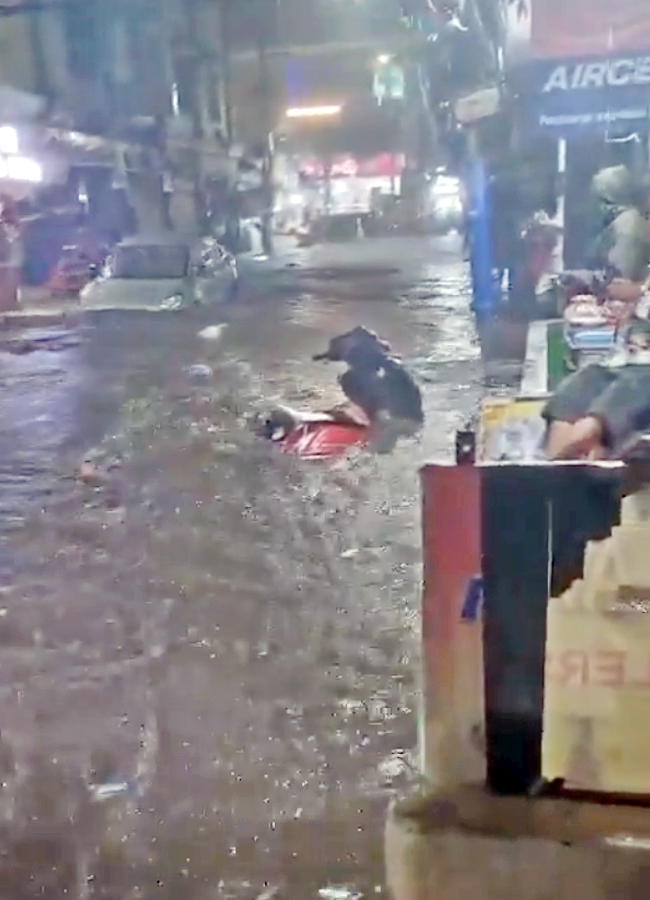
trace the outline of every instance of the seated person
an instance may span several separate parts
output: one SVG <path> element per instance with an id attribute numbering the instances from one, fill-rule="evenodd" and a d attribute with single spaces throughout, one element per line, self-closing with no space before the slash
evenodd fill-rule
<path id="1" fill-rule="evenodd" d="M 543 413 L 548 423 L 547 454 L 551 459 L 595 458 L 614 453 L 637 431 L 650 427 L 650 324 L 645 313 L 644 318 L 636 318 L 639 305 L 649 286 L 650 234 L 646 217 L 648 190 L 635 185 L 627 169 L 621 166 L 600 171 L 594 178 L 594 190 L 601 202 L 604 212 L 604 220 L 594 264 L 621 275 L 608 288 L 608 297 L 628 307 L 628 326 L 623 329 L 617 349 L 608 364 L 588 366 L 565 379 L 547 405 Z"/>
<path id="2" fill-rule="evenodd" d="M 612 359 L 610 365 L 590 365 L 565 379 L 546 406 L 543 414 L 548 423 L 547 442 L 547 455 L 553 459 L 597 458 L 615 455 L 634 434 L 650 428 L 650 322 L 646 319 L 633 318 L 625 330 L 617 358 Z"/>
<path id="3" fill-rule="evenodd" d="M 363 411 L 374 431 L 376 448 L 379 452 L 390 452 L 400 436 L 414 435 L 424 422 L 421 393 L 410 375 L 399 361 L 390 355 L 390 346 L 362 326 L 351 331 L 332 340 L 326 353 L 318 355 L 314 358 L 347 363 L 349 369 L 340 376 L 339 383 L 348 400 Z"/>

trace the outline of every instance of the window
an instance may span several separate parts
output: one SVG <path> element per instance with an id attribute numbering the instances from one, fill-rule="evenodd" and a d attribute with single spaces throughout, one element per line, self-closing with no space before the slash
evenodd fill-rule
<path id="1" fill-rule="evenodd" d="M 111 267 L 111 277 L 119 279 L 148 280 L 159 279 L 163 280 L 180 279 L 186 276 L 189 264 L 189 249 L 183 245 L 124 245 L 117 248 Z"/>

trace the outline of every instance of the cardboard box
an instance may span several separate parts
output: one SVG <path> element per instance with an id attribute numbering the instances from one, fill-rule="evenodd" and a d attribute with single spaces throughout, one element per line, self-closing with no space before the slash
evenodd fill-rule
<path id="1" fill-rule="evenodd" d="M 650 794 L 650 609 L 650 526 L 638 497 L 624 502 L 622 523 L 607 540 L 589 544 L 585 555 L 584 578 L 574 584 L 563 596 L 551 599 L 548 606 L 542 775 L 549 780 L 564 779 L 566 787 L 618 794 Z"/>

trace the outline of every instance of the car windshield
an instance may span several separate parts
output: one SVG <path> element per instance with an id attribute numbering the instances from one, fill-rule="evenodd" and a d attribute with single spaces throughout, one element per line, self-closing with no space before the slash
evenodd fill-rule
<path id="1" fill-rule="evenodd" d="M 144 245 L 121 245 L 116 249 L 111 268 L 111 277 L 121 279 L 182 279 L 187 273 L 190 255 L 188 248 L 184 245 Z"/>

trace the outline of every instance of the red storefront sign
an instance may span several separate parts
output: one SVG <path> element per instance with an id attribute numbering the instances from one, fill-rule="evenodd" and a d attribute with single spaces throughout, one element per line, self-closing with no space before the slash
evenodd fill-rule
<path id="1" fill-rule="evenodd" d="M 335 178 L 356 177 L 365 178 L 400 177 L 405 167 L 405 158 L 403 154 L 382 153 L 372 157 L 364 158 L 357 158 L 351 155 L 338 155 L 333 157 L 330 163 L 330 177 Z M 325 179 L 327 171 L 327 163 L 324 159 L 310 158 L 302 161 L 299 167 L 300 174 L 304 177 L 312 179 Z"/>
<path id="2" fill-rule="evenodd" d="M 650 51 L 650 0 L 527 0 L 531 6 L 531 49 L 533 57 L 550 59 L 619 56 L 623 54 Z"/>

